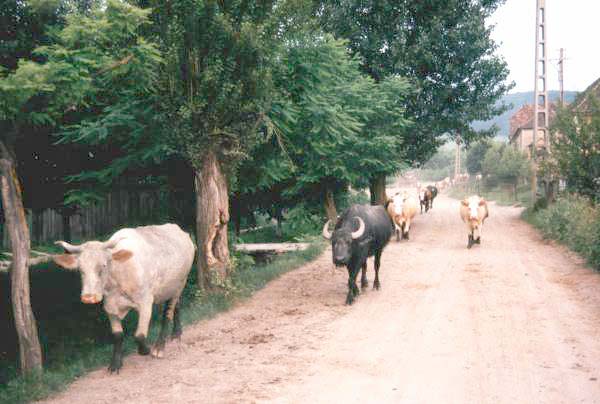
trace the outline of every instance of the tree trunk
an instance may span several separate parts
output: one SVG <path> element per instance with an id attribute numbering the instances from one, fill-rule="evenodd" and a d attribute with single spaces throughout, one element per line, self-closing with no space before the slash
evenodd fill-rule
<path id="1" fill-rule="evenodd" d="M 0 159 L 0 166 L 2 201 L 4 209 L 5 221 L 11 243 L 12 259 L 11 274 L 11 294 L 15 325 L 17 331 L 20 351 L 20 370 L 23 375 L 42 369 L 42 357 L 35 318 L 31 309 L 28 259 L 30 248 L 30 236 L 23 205 L 21 191 L 16 171 L 14 154 L 9 151 L 3 141 L 0 145 L 2 151 Z"/>
<path id="2" fill-rule="evenodd" d="M 387 197 L 386 190 L 386 175 L 379 175 L 370 179 L 370 183 L 371 205 L 384 205 L 386 201 Z"/>
<path id="3" fill-rule="evenodd" d="M 324 205 L 326 213 L 327 218 L 331 221 L 334 226 L 337 221 L 337 213 L 334 199 L 333 192 L 328 187 L 325 192 L 325 196 Z"/>
<path id="4" fill-rule="evenodd" d="M 230 266 L 227 232 L 227 224 L 230 218 L 227 182 L 220 163 L 215 153 L 211 150 L 203 160 L 202 169 L 195 171 L 196 205 L 196 232 L 198 252 L 197 266 L 198 272 L 198 285 L 202 288 L 209 289 L 223 282 L 229 274 Z"/>

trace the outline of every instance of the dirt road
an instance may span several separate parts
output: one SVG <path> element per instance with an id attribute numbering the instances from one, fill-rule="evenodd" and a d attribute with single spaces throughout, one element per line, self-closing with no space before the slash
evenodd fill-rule
<path id="1" fill-rule="evenodd" d="M 365 290 L 353 306 L 345 306 L 347 273 L 332 269 L 329 251 L 312 263 L 274 281 L 248 301 L 228 313 L 185 329 L 182 343 L 169 343 L 164 360 L 134 355 L 127 357 L 120 375 L 109 375 L 103 368 L 74 383 L 67 391 L 49 401 L 55 403 L 164 403 L 229 403 L 262 402 L 301 403 L 600 403 L 600 278 L 564 249 L 545 243 L 531 227 L 519 220 L 519 209 L 491 205 L 480 246 L 466 250 L 467 235 L 458 215 L 458 202 L 440 195 L 430 213 L 417 216 L 409 241 L 391 241 L 382 258 L 381 291 Z M 373 279 L 372 260 L 369 261 L 369 281 Z"/>

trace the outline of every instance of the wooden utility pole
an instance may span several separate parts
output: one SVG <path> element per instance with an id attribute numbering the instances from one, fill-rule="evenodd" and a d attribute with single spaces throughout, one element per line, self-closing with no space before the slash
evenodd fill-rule
<path id="1" fill-rule="evenodd" d="M 535 67 L 534 100 L 533 133 L 532 139 L 531 154 L 532 169 L 531 180 L 532 203 L 535 203 L 537 192 L 537 137 L 540 130 L 542 133 L 545 147 L 548 147 L 549 141 L 547 134 L 548 122 L 548 115 L 547 78 L 547 46 L 546 11 L 545 0 L 536 0 L 536 19 L 535 48 Z"/>

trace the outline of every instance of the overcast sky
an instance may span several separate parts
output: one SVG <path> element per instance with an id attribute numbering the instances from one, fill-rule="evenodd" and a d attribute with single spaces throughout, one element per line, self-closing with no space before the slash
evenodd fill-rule
<path id="1" fill-rule="evenodd" d="M 546 0 L 547 18 L 547 46 L 548 58 L 547 83 L 550 90 L 559 88 L 557 63 L 561 46 L 565 48 L 566 60 L 564 66 L 564 82 L 565 90 L 582 91 L 600 76 L 600 0 Z M 498 51 L 505 59 L 511 72 L 509 78 L 517 84 L 511 92 L 526 91 L 533 91 L 534 87 L 535 16 L 536 0 L 507 0 L 505 4 L 498 9 L 489 22 L 496 25 L 492 37 L 500 46 Z"/>

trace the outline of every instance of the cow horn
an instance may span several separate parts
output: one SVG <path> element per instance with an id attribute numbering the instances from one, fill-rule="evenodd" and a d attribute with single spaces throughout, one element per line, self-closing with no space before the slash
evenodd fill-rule
<path id="1" fill-rule="evenodd" d="M 332 236 L 332 234 L 329 230 L 329 224 L 331 220 L 327 220 L 323 228 L 322 234 L 325 239 L 330 240 Z"/>
<path id="2" fill-rule="evenodd" d="M 55 244 L 61 246 L 66 252 L 76 254 L 74 253 L 79 253 L 83 250 L 81 246 L 76 246 L 63 241 L 56 241 Z"/>
<path id="3" fill-rule="evenodd" d="M 356 216 L 355 218 L 359 221 L 359 229 L 352 233 L 351 232 L 352 239 L 357 239 L 361 237 L 364 233 L 365 229 L 365 225 L 363 220 L 359 217 Z"/>
<path id="4" fill-rule="evenodd" d="M 115 239 L 106 241 L 103 246 L 103 248 L 107 249 L 111 249 L 115 247 L 120 241 L 124 239 L 124 237 L 122 237 Z"/>

